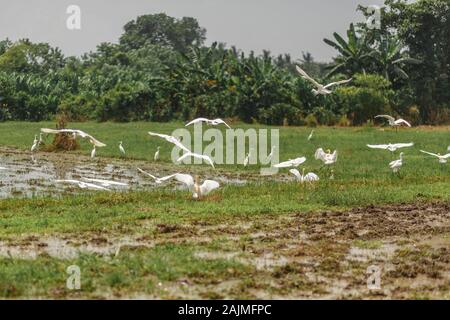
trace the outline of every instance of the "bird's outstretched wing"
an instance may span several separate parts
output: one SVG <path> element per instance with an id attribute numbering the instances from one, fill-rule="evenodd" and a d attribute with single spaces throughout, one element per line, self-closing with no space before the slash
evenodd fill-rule
<path id="1" fill-rule="evenodd" d="M 421 152 L 432 156 L 439 157 L 439 155 L 425 151 L 421 150 L 419 151 Z"/>
<path id="2" fill-rule="evenodd" d="M 41 128 L 41 132 L 50 134 L 69 133 L 74 133 L 79 136 L 83 138 L 88 138 L 92 144 L 96 146 L 97 147 L 104 147 L 107 145 L 99 141 L 92 136 L 81 130 L 73 129 L 60 129 L 60 130 L 45 128 Z"/>
<path id="3" fill-rule="evenodd" d="M 374 149 L 386 149 L 390 146 L 386 145 L 373 145 L 367 144 L 367 147 Z"/>
<path id="4" fill-rule="evenodd" d="M 450 158 L 450 153 L 447 154 L 440 157 L 442 157 L 442 158 L 446 159 Z"/>
<path id="5" fill-rule="evenodd" d="M 322 87 L 322 85 L 317 82 L 317 81 L 312 78 L 302 69 L 297 65 L 296 64 L 296 69 L 300 74 L 303 78 L 309 81 L 317 87 Z"/>
<path id="6" fill-rule="evenodd" d="M 186 127 L 191 125 L 194 124 L 201 122 L 208 122 L 212 121 L 206 118 L 198 118 L 196 119 L 195 119 L 191 121 L 185 125 Z"/>
<path id="7" fill-rule="evenodd" d="M 98 183 L 103 186 L 106 187 L 114 185 L 119 186 L 128 186 L 128 184 L 126 183 L 119 182 L 108 180 L 99 179 L 87 178 L 82 178 L 82 180 Z"/>
<path id="8" fill-rule="evenodd" d="M 320 180 L 319 175 L 318 177 L 315 173 L 309 172 L 311 173 L 306 174 L 304 178 L 304 180 L 309 182 L 316 181 Z"/>
<path id="9" fill-rule="evenodd" d="M 289 172 L 295 176 L 298 180 L 301 180 L 301 175 L 299 171 L 300 170 L 294 169 L 290 169 Z"/>
<path id="10" fill-rule="evenodd" d="M 395 122 L 395 118 L 389 115 L 378 115 L 373 118 L 384 118 L 390 121 Z"/>
<path id="11" fill-rule="evenodd" d="M 224 124 L 227 128 L 231 129 L 231 127 L 223 120 L 219 118 L 212 121 L 217 124 Z"/>
<path id="12" fill-rule="evenodd" d="M 192 176 L 187 174 L 176 174 L 175 177 L 176 180 L 180 182 L 185 184 L 190 190 L 193 188 L 194 184 L 194 180 Z"/>
<path id="13" fill-rule="evenodd" d="M 392 145 L 397 148 L 411 147 L 414 146 L 414 143 L 400 143 Z"/>
<path id="14" fill-rule="evenodd" d="M 200 187 L 200 191 L 202 195 L 206 195 L 210 193 L 212 191 L 220 187 L 220 185 L 218 182 L 211 180 L 205 180 L 201 186 Z"/>
<path id="15" fill-rule="evenodd" d="M 188 148 L 183 145 L 178 139 L 172 136 L 157 133 L 149 132 L 147 133 L 152 136 L 156 136 L 166 140 L 167 141 L 175 145 L 179 148 L 187 152 L 191 152 Z"/>
<path id="16" fill-rule="evenodd" d="M 411 124 L 405 120 L 403 119 L 399 119 L 395 121 L 395 124 L 400 125 L 400 124 L 404 124 L 408 126 L 409 127 L 411 127 Z"/>
<path id="17" fill-rule="evenodd" d="M 315 159 L 318 160 L 323 160 L 326 154 L 322 148 L 318 148 L 315 153 Z"/>
<path id="18" fill-rule="evenodd" d="M 138 171 L 145 175 L 146 175 L 155 180 L 159 179 L 158 178 L 151 174 L 139 168 L 137 168 Z"/>
<path id="19" fill-rule="evenodd" d="M 330 83 L 325 86 L 324 85 L 324 89 L 328 89 L 332 87 L 333 86 L 344 84 L 349 82 L 352 81 L 352 78 L 344 80 L 343 80 Z"/>

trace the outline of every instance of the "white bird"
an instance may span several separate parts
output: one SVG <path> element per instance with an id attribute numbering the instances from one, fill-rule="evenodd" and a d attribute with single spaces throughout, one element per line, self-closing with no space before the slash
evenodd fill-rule
<path id="1" fill-rule="evenodd" d="M 39 135 L 39 138 L 38 145 L 41 145 L 43 142 L 42 131 Z"/>
<path id="2" fill-rule="evenodd" d="M 91 153 L 91 159 L 95 158 L 96 152 L 96 146 L 94 145 L 92 150 Z"/>
<path id="3" fill-rule="evenodd" d="M 88 138 L 88 139 L 92 145 L 99 147 L 104 147 L 107 145 L 99 141 L 92 136 L 83 131 L 74 129 L 63 129 L 57 130 L 55 129 L 41 128 L 41 132 L 46 133 L 54 134 L 65 133 L 70 133 L 72 134 L 74 139 L 78 136 L 82 137 L 83 138 Z"/>
<path id="4" fill-rule="evenodd" d="M 307 182 L 311 182 L 318 181 L 319 179 L 319 177 L 314 173 L 310 172 L 305 175 L 305 169 L 303 168 L 302 174 L 296 169 L 290 169 L 289 172 L 295 176 L 297 180 L 298 181 L 302 183 Z"/>
<path id="5" fill-rule="evenodd" d="M 163 177 L 159 178 L 139 168 L 137 168 L 139 172 L 140 172 L 154 179 L 156 184 L 162 184 L 162 183 L 175 177 L 178 173 Z"/>
<path id="6" fill-rule="evenodd" d="M 205 161 L 215 169 L 215 167 L 213 161 L 209 156 L 205 155 L 198 154 L 188 151 L 190 152 L 187 152 L 177 159 L 177 162 L 181 162 L 185 159 L 191 157 L 197 158 L 201 159 Z"/>
<path id="7" fill-rule="evenodd" d="M 223 124 L 230 129 L 232 128 L 223 120 L 218 118 L 218 119 L 211 120 L 206 118 L 198 118 L 194 120 L 193 120 L 185 125 L 186 127 L 190 125 L 202 122 L 206 122 L 208 125 L 212 125 L 215 126 L 221 124 Z"/>
<path id="8" fill-rule="evenodd" d="M 394 152 L 398 149 L 407 147 L 411 147 L 414 146 L 414 143 L 402 143 L 392 144 L 388 143 L 390 144 L 374 145 L 369 145 L 371 144 L 366 145 L 370 148 L 375 149 L 381 149 L 388 150 L 392 152 Z"/>
<path id="9" fill-rule="evenodd" d="M 274 152 L 276 148 L 276 146 L 272 146 L 271 151 L 272 152 L 268 155 L 267 160 L 267 162 L 271 162 L 272 159 L 274 155 Z"/>
<path id="10" fill-rule="evenodd" d="M 249 151 L 246 156 L 243 163 L 244 167 L 247 167 L 248 166 L 251 154 L 251 151 Z"/>
<path id="11" fill-rule="evenodd" d="M 319 83 L 308 75 L 308 74 L 297 65 L 296 68 L 303 78 L 311 82 L 316 88 L 311 91 L 315 94 L 313 95 L 320 95 L 318 94 L 325 95 L 330 94 L 333 92 L 332 91 L 328 89 L 334 86 L 347 83 L 351 81 L 352 79 L 343 80 L 335 82 L 330 83 L 326 85 L 325 86 Z"/>
<path id="12" fill-rule="evenodd" d="M 399 171 L 403 164 L 403 152 L 400 153 L 400 158 L 389 163 L 390 168 L 392 169 L 394 173 L 400 172 Z"/>
<path id="13" fill-rule="evenodd" d="M 39 141 L 38 143 L 37 135 L 35 135 L 35 136 L 32 147 L 31 148 L 31 152 L 33 152 L 37 149 L 38 145 Z"/>
<path id="14" fill-rule="evenodd" d="M 160 145 L 159 147 L 158 145 L 157 150 L 154 155 L 154 161 L 158 161 L 160 157 Z"/>
<path id="15" fill-rule="evenodd" d="M 309 141 L 313 138 L 314 130 L 312 130 L 309 136 L 308 135 L 307 141 Z"/>
<path id="16" fill-rule="evenodd" d="M 119 144 L 119 149 L 123 156 L 125 156 L 126 153 L 124 147 L 123 148 L 123 143 L 121 140 Z"/>
<path id="17" fill-rule="evenodd" d="M 187 152 L 191 152 L 188 148 L 181 143 L 180 139 L 179 139 L 175 137 L 163 134 L 154 133 L 152 132 L 148 132 L 148 134 L 152 136 L 156 136 L 162 138 L 171 143 L 175 145 L 179 148 Z"/>
<path id="18" fill-rule="evenodd" d="M 198 176 L 195 176 L 195 180 L 191 175 L 185 174 L 175 174 L 175 179 L 183 183 L 188 187 L 189 191 L 193 192 L 193 198 L 198 199 L 208 194 L 212 191 L 220 187 L 219 183 L 213 180 L 206 180 L 200 185 Z"/>
<path id="19" fill-rule="evenodd" d="M 128 186 L 128 184 L 126 183 L 100 179 L 86 178 L 85 179 L 84 177 L 80 179 L 87 181 L 97 183 L 104 187 L 117 186 Z"/>
<path id="20" fill-rule="evenodd" d="M 326 165 L 330 165 L 337 162 L 338 153 L 336 149 L 332 154 L 331 151 L 332 150 L 326 150 L 329 152 L 325 152 L 322 148 L 320 148 L 316 150 L 315 155 L 315 159 L 320 160 Z"/>
<path id="21" fill-rule="evenodd" d="M 444 164 L 448 162 L 448 160 L 446 159 L 450 158 L 450 153 L 449 153 L 445 155 L 441 155 L 440 153 L 436 154 L 421 150 L 419 151 L 421 152 L 438 158 L 439 162 L 439 163 Z"/>
<path id="22" fill-rule="evenodd" d="M 72 180 L 68 179 L 70 180 L 57 180 L 54 182 L 59 183 L 64 183 L 75 184 L 79 186 L 80 188 L 85 189 L 92 189 L 97 190 L 110 191 L 110 190 L 104 187 L 94 184 L 77 180 Z"/>
<path id="23" fill-rule="evenodd" d="M 411 124 L 405 120 L 403 119 L 397 119 L 397 120 L 393 117 L 389 115 L 378 115 L 374 117 L 377 118 L 383 118 L 387 119 L 390 126 L 393 127 L 398 127 L 402 125 L 403 124 L 408 125 L 406 126 L 411 127 Z"/>
<path id="24" fill-rule="evenodd" d="M 447 151 L 450 151 L 450 146 L 448 146 Z"/>
<path id="25" fill-rule="evenodd" d="M 288 161 L 284 162 L 274 165 L 275 168 L 284 168 L 297 167 L 304 163 L 306 160 L 306 158 L 304 157 L 300 157 L 295 159 L 291 159 Z"/>

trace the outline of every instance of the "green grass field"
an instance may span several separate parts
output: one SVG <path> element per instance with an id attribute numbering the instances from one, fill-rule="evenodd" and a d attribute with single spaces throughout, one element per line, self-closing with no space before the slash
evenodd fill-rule
<path id="1" fill-rule="evenodd" d="M 266 268 L 249 262 L 266 256 L 267 251 L 276 257 L 288 242 L 292 247 L 299 246 L 299 235 L 304 231 L 314 240 L 315 229 L 304 229 L 309 220 L 299 225 L 292 224 L 292 219 L 344 211 L 357 207 L 384 206 L 419 203 L 448 205 L 450 198 L 450 170 L 448 164 L 440 165 L 437 160 L 420 153 L 419 149 L 444 153 L 450 143 L 449 127 L 401 129 L 398 133 L 388 128 L 316 128 L 314 138 L 308 143 L 309 128 L 280 127 L 280 161 L 301 156 L 308 157 L 304 167 L 319 174 L 321 181 L 313 186 L 301 185 L 293 181 L 280 181 L 275 177 L 260 177 L 255 181 L 242 186 L 226 185 L 200 201 L 193 201 L 189 193 L 164 186 L 155 190 L 120 193 L 92 193 L 54 198 L 6 199 L 0 201 L 0 297 L 45 297 L 56 298 L 79 297 L 156 297 L 251 298 L 327 296 L 328 288 L 310 281 L 299 269 L 299 262 L 289 254 L 288 263 L 280 265 L 269 259 L 273 264 Z M 213 178 L 218 174 L 258 175 L 260 166 L 218 165 L 216 172 L 207 166 L 176 166 L 169 161 L 171 145 L 146 133 L 150 131 L 170 134 L 175 128 L 183 127 L 182 123 L 71 123 L 69 127 L 84 130 L 109 146 L 98 150 L 98 157 L 119 157 L 118 142 L 122 140 L 127 151 L 126 164 L 133 166 L 133 160 L 147 160 L 151 169 L 156 146 L 161 146 L 162 166 L 171 171 L 200 173 L 202 178 Z M 313 259 L 320 259 L 318 273 L 331 279 L 346 272 L 340 262 L 351 247 L 367 247 L 374 251 L 391 242 L 389 236 L 382 234 L 369 239 L 354 237 L 335 242 L 332 237 L 319 238 L 309 253 Z M 53 123 L 8 122 L 0 124 L 0 145 L 28 151 L 40 127 L 54 127 Z M 404 149 L 404 165 L 399 176 L 393 174 L 387 164 L 394 159 L 388 151 L 368 149 L 365 144 L 389 143 L 414 142 L 415 147 Z M 334 169 L 335 180 L 328 180 L 320 162 L 314 159 L 314 151 L 319 147 L 338 150 L 339 157 Z M 53 245 L 49 238 L 64 242 L 67 247 L 82 248 L 92 243 L 108 252 L 83 252 L 76 256 L 52 255 L 45 250 Z M 77 291 L 67 290 L 65 268 L 73 263 L 81 267 L 82 273 L 82 288 Z M 408 292 L 407 297 L 448 297 L 448 285 L 433 293 L 416 291 Z M 443 228 L 432 232 L 447 244 L 450 233 L 447 223 Z M 364 274 L 364 265 L 349 265 L 345 266 L 355 278 Z M 406 245 L 421 232 L 410 234 L 400 233 L 397 240 Z M 73 153 L 89 156 L 90 145 L 83 140 L 81 150 Z M 426 247 L 423 252 L 425 258 L 433 254 L 435 248 Z M 262 126 L 235 125 L 240 128 L 267 128 Z M 399 261 L 415 257 L 402 253 Z M 29 259 L 31 247 L 37 254 Z M 368 296 L 362 291 L 354 297 Z M 289 176 L 285 169 L 278 175 Z M 444 213 L 443 220 L 450 218 Z M 115 251 L 121 245 L 120 253 Z"/>

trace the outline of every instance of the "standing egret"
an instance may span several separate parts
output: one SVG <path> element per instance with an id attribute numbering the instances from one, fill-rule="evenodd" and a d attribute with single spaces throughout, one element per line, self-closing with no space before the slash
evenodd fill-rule
<path id="1" fill-rule="evenodd" d="M 311 91 L 316 95 L 327 95 L 332 93 L 331 89 L 330 91 L 329 89 L 333 86 L 334 86 L 347 83 L 351 81 L 353 79 L 344 80 L 330 83 L 326 85 L 325 86 L 319 83 L 308 75 L 308 74 L 297 65 L 296 67 L 297 71 L 301 74 L 302 78 L 307 80 L 313 84 L 316 88 Z"/>
<path id="2" fill-rule="evenodd" d="M 246 156 L 243 163 L 244 167 L 247 167 L 248 166 L 251 154 L 251 151 L 249 151 Z"/>
<path id="3" fill-rule="evenodd" d="M 40 132 L 39 137 L 38 146 L 42 144 L 43 142 L 42 132 Z"/>
<path id="4" fill-rule="evenodd" d="M 94 145 L 92 150 L 91 153 L 91 159 L 95 158 L 96 154 L 96 146 Z"/>
<path id="5" fill-rule="evenodd" d="M 126 154 L 125 150 L 123 146 L 123 142 L 121 140 L 119 143 L 119 150 L 124 157 Z"/>
<path id="6" fill-rule="evenodd" d="M 196 175 L 194 179 L 191 175 L 185 174 L 175 174 L 175 179 L 180 182 L 184 183 L 193 194 L 193 199 L 199 199 L 203 196 L 205 196 L 214 190 L 220 187 L 219 183 L 213 180 L 205 180 L 200 186 L 199 178 L 200 177 Z"/>
<path id="7" fill-rule="evenodd" d="M 274 165 L 275 168 L 284 168 L 297 167 L 304 163 L 306 160 L 306 158 L 304 157 L 300 157 L 298 158 L 284 162 Z"/>
<path id="8" fill-rule="evenodd" d="M 158 146 L 156 151 L 154 155 L 154 161 L 158 161 L 160 158 L 160 146 Z"/>
<path id="9" fill-rule="evenodd" d="M 311 141 L 312 137 L 313 139 L 314 130 L 315 129 L 313 129 L 307 139 L 307 141 Z"/>
<path id="10" fill-rule="evenodd" d="M 41 132 L 46 133 L 56 134 L 65 133 L 70 133 L 72 134 L 74 139 L 78 136 L 82 137 L 83 138 L 88 138 L 88 139 L 92 145 L 99 147 L 104 147 L 107 145 L 99 141 L 92 136 L 83 131 L 74 129 L 63 129 L 57 130 L 55 129 L 41 128 Z"/>
<path id="11" fill-rule="evenodd" d="M 31 148 L 31 152 L 35 152 L 38 146 L 39 142 L 36 134 L 35 136 L 32 147 Z"/>
<path id="12" fill-rule="evenodd" d="M 411 127 L 411 124 L 405 120 L 403 119 L 397 119 L 397 120 L 393 117 L 389 115 L 378 115 L 374 117 L 377 118 L 383 118 L 388 120 L 388 122 L 391 127 L 395 127 L 396 129 L 403 124 L 409 127 Z"/>
<path id="13" fill-rule="evenodd" d="M 398 173 L 403 164 L 403 152 L 400 153 L 400 158 L 389 163 L 390 168 L 392 169 L 394 173 Z"/>
<path id="14" fill-rule="evenodd" d="M 296 169 L 290 169 L 289 172 L 295 176 L 297 180 L 298 181 L 302 183 L 307 182 L 311 182 L 318 181 L 319 179 L 319 178 L 315 173 L 311 172 L 310 172 L 305 175 L 305 168 L 303 168 L 302 173 L 302 174 Z"/>
<path id="15" fill-rule="evenodd" d="M 442 155 L 439 153 L 436 154 L 421 150 L 419 151 L 421 152 L 438 158 L 440 164 L 445 164 L 449 161 L 446 159 L 450 158 L 450 153 L 446 154 L 447 155 Z"/>
<path id="16" fill-rule="evenodd" d="M 322 148 L 320 148 L 316 150 L 315 155 L 315 159 L 320 160 L 326 165 L 330 165 L 336 163 L 337 161 L 338 153 L 336 149 L 332 154 L 330 149 L 326 150 L 329 152 L 325 152 Z"/>
<path id="17" fill-rule="evenodd" d="M 139 168 L 137 168 L 139 172 L 140 172 L 150 177 L 154 180 L 156 184 L 161 184 L 166 181 L 173 178 L 177 175 L 180 173 L 178 173 L 167 176 L 159 178 Z"/>
<path id="18" fill-rule="evenodd" d="M 268 155 L 267 160 L 267 162 L 271 162 L 272 159 L 274 155 L 274 152 L 276 148 L 276 146 L 272 146 L 271 151 L 272 152 Z"/>
<path id="19" fill-rule="evenodd" d="M 226 122 L 221 119 L 216 119 L 212 120 L 205 118 L 198 118 L 194 120 L 193 120 L 185 125 L 186 127 L 196 123 L 205 122 L 209 125 L 211 125 L 215 126 L 220 124 L 224 124 L 227 128 L 231 129 L 231 128 Z"/>

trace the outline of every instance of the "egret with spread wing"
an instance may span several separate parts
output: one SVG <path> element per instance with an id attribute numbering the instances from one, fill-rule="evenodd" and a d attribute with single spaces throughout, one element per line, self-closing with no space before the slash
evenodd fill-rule
<path id="1" fill-rule="evenodd" d="M 186 127 L 197 123 L 205 122 L 209 125 L 211 125 L 215 126 L 220 124 L 224 124 L 227 128 L 231 129 L 231 127 L 223 120 L 218 118 L 218 119 L 211 120 L 206 118 L 198 118 L 194 120 L 193 120 L 185 125 Z"/>
<path id="2" fill-rule="evenodd" d="M 178 173 L 163 177 L 159 178 L 139 168 L 136 169 L 143 174 L 148 176 L 155 180 L 156 185 L 157 184 L 162 184 L 162 183 L 175 177 Z"/>
<path id="3" fill-rule="evenodd" d="M 393 144 L 389 143 L 389 144 L 376 145 L 372 145 L 368 144 L 367 146 L 370 148 L 374 149 L 378 149 L 389 150 L 389 151 L 394 152 L 398 149 L 407 147 L 411 147 L 414 146 L 414 143 L 401 143 Z"/>
<path id="4" fill-rule="evenodd" d="M 319 177 L 315 174 L 316 173 L 310 172 L 305 175 L 305 170 L 303 167 L 302 174 L 296 169 L 290 169 L 289 172 L 295 176 L 297 180 L 298 181 L 302 183 L 306 182 L 310 182 L 319 181 Z"/>
<path id="5" fill-rule="evenodd" d="M 449 158 L 450 158 L 450 153 L 446 154 L 447 155 L 442 155 L 439 153 L 436 154 L 429 152 L 421 150 L 419 151 L 421 152 L 438 158 L 440 164 L 445 164 L 447 163 Z"/>
<path id="6" fill-rule="evenodd" d="M 311 91 L 315 94 L 313 95 L 319 95 L 319 94 L 323 95 L 327 95 L 332 93 L 331 89 L 330 91 L 329 89 L 334 86 L 344 84 L 350 82 L 352 79 L 343 80 L 335 82 L 330 83 L 326 85 L 322 85 L 312 78 L 303 70 L 297 65 L 296 67 L 297 71 L 301 74 L 302 77 L 312 83 L 316 88 Z"/>
<path id="7" fill-rule="evenodd" d="M 203 196 L 205 196 L 214 190 L 220 187 L 219 183 L 213 180 L 205 180 L 200 186 L 199 177 L 196 175 L 194 179 L 191 175 L 185 174 L 175 174 L 175 179 L 180 182 L 185 184 L 188 188 L 193 194 L 193 199 L 199 199 Z"/>
<path id="8" fill-rule="evenodd" d="M 322 148 L 320 148 L 316 150 L 315 155 L 315 159 L 320 160 L 326 165 L 330 165 L 336 163 L 337 161 L 338 153 L 336 149 L 332 154 L 331 151 L 332 150 L 326 150 L 329 152 L 325 152 Z"/>
<path id="9" fill-rule="evenodd" d="M 306 160 L 306 158 L 304 157 L 298 157 L 300 158 L 293 159 L 274 165 L 275 168 L 286 168 L 297 167 L 304 163 Z"/>
<path id="10" fill-rule="evenodd" d="M 378 115 L 374 117 L 377 118 L 382 118 L 387 119 L 390 126 L 393 127 L 397 128 L 402 125 L 407 125 L 405 126 L 411 127 L 411 124 L 405 120 L 400 118 L 396 120 L 395 118 L 389 115 Z"/>
<path id="11" fill-rule="evenodd" d="M 107 145 L 99 141 L 92 136 L 83 131 L 74 129 L 58 129 L 60 130 L 55 129 L 41 128 L 41 132 L 49 134 L 53 134 L 68 133 L 72 134 L 75 140 L 78 135 L 82 138 L 87 138 L 90 142 L 92 144 L 97 147 L 104 147 Z"/>

